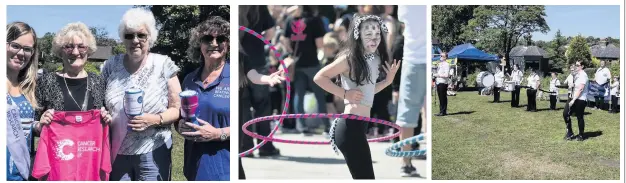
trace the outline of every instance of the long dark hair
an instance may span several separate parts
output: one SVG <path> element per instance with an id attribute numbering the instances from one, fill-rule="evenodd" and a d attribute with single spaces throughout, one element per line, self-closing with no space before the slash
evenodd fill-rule
<path id="1" fill-rule="evenodd" d="M 372 80 L 370 77 L 369 66 L 365 59 L 364 46 L 361 41 L 362 37 L 360 35 L 358 39 L 354 39 L 355 20 L 359 19 L 361 15 L 355 14 L 350 24 L 350 28 L 348 30 L 348 38 L 343 46 L 342 50 L 342 54 L 346 56 L 350 70 L 349 75 L 350 80 L 354 82 L 358 85 L 364 85 L 364 82 L 373 83 L 377 82 Z M 386 33 L 381 29 L 381 40 L 379 46 L 378 44 L 377 52 L 380 57 L 381 61 L 378 67 L 380 71 L 380 75 L 386 74 L 382 69 L 383 64 L 390 59 L 387 49 L 386 43 L 384 38 Z M 366 22 L 374 22 L 378 24 L 378 21 L 374 19 L 369 19 L 362 21 L 360 25 L 362 25 Z M 379 25 L 379 29 L 380 27 L 383 25 Z"/>

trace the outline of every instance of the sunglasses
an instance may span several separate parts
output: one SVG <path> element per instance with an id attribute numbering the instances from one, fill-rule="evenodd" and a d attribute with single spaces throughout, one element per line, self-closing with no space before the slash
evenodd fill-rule
<path id="1" fill-rule="evenodd" d="M 200 41 L 201 41 L 201 43 L 209 45 L 215 40 L 217 43 L 218 44 L 224 43 L 224 42 L 228 41 L 228 38 L 224 35 L 220 35 L 215 37 L 211 35 L 206 35 L 202 37 Z"/>
<path id="2" fill-rule="evenodd" d="M 27 46 L 23 46 L 18 43 L 12 42 L 8 42 L 10 43 L 7 43 L 12 52 L 17 53 L 21 50 L 23 50 L 25 55 L 29 56 L 33 54 L 34 52 L 34 48 L 32 47 Z"/>
<path id="3" fill-rule="evenodd" d="M 86 52 L 88 48 L 85 45 L 81 44 L 73 45 L 75 44 L 68 44 L 63 46 L 63 50 L 67 53 L 69 53 L 73 52 L 74 49 L 78 49 L 79 52 L 82 53 Z"/>
<path id="4" fill-rule="evenodd" d="M 129 40 L 134 40 L 136 38 L 141 41 L 145 41 L 146 40 L 148 35 L 143 33 L 137 33 L 135 34 L 124 34 L 124 39 Z"/>

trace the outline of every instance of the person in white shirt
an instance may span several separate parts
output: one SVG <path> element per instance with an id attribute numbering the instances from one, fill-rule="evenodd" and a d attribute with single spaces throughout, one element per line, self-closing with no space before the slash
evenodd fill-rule
<path id="1" fill-rule="evenodd" d="M 604 100 L 605 96 L 608 96 L 609 80 L 610 82 L 611 75 L 610 71 L 606 66 L 606 65 L 605 61 L 601 61 L 600 64 L 600 68 L 597 69 L 595 73 L 594 79 L 596 83 L 601 87 L 599 88 L 598 89 L 598 94 L 594 97 L 596 102 L 595 107 L 595 109 L 601 109 L 604 105 Z"/>
<path id="2" fill-rule="evenodd" d="M 576 74 L 574 78 L 574 89 L 572 93 L 572 100 L 568 102 L 564 111 L 563 115 L 566 125 L 566 130 L 565 140 L 571 140 L 575 139 L 579 141 L 583 141 L 585 139 L 584 134 L 584 111 L 586 107 L 587 103 L 586 102 L 587 98 L 588 90 L 586 86 L 589 84 L 589 80 L 587 74 L 583 71 L 583 67 L 580 60 L 575 63 L 576 69 Z M 571 124 L 571 117 L 572 113 L 576 115 L 578 122 L 579 134 L 576 136 L 573 135 Z"/>
<path id="3" fill-rule="evenodd" d="M 447 52 L 446 54 L 445 52 L 441 54 L 440 61 L 437 66 L 437 72 L 433 75 L 436 77 L 437 93 L 440 103 L 440 112 L 435 116 L 443 116 L 447 115 L 447 92 L 449 73 L 449 69 L 450 69 L 449 65 L 446 60 L 447 60 Z"/>
<path id="4" fill-rule="evenodd" d="M 572 96 L 572 92 L 574 85 L 574 77 L 576 72 L 575 69 L 575 65 L 571 65 L 570 68 L 570 73 L 566 79 L 565 82 L 567 83 L 568 87 L 568 100 L 571 100 Z"/>
<path id="5" fill-rule="evenodd" d="M 511 77 L 514 84 L 514 89 L 511 94 L 512 95 L 511 106 L 512 107 L 517 107 L 519 106 L 520 92 L 521 87 L 520 86 L 522 80 L 523 74 L 523 72 L 519 70 L 519 67 L 516 63 L 513 67 L 513 70 L 511 74 Z"/>
<path id="6" fill-rule="evenodd" d="M 619 76 L 615 76 L 614 79 L 613 83 L 611 85 L 611 91 L 610 89 L 611 97 L 611 110 L 608 112 L 611 113 L 619 113 L 619 107 L 618 101 L 619 93 L 620 89 Z"/>
<path id="7" fill-rule="evenodd" d="M 557 78 L 557 74 L 553 72 L 552 74 L 551 72 L 552 78 L 550 81 L 549 91 L 554 93 L 550 93 L 550 109 L 552 110 L 556 110 L 556 106 L 557 100 L 559 94 L 558 89 L 559 91 L 558 86 L 562 84 L 561 83 L 559 79 Z"/>
<path id="8" fill-rule="evenodd" d="M 530 72 L 531 72 L 527 79 L 527 84 L 528 88 L 527 91 L 527 95 L 528 103 L 526 111 L 536 112 L 537 111 L 536 106 L 536 101 L 537 91 L 539 87 L 540 83 L 540 78 L 534 70 L 535 69 L 530 68 Z"/>
<path id="9" fill-rule="evenodd" d="M 493 103 L 499 103 L 500 101 L 500 91 L 503 86 L 504 76 L 504 72 L 501 71 L 500 67 L 496 67 L 496 69 L 495 80 L 496 84 L 494 88 L 494 99 Z"/>

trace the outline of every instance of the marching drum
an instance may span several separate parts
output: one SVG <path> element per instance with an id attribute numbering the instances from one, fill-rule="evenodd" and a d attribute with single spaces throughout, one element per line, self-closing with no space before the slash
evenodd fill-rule
<path id="1" fill-rule="evenodd" d="M 477 75 L 477 79 L 476 80 L 479 87 L 490 87 L 494 85 L 495 83 L 495 78 L 491 73 L 484 71 L 482 72 L 481 72 Z"/>

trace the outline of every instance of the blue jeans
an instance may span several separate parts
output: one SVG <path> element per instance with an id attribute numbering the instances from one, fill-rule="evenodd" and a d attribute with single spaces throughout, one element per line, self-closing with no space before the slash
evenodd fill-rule
<path id="1" fill-rule="evenodd" d="M 418 119 L 424 102 L 424 98 L 426 94 L 426 89 L 427 85 L 426 80 L 426 64 L 413 64 L 410 62 L 403 62 L 402 65 L 401 78 L 399 92 L 399 96 L 397 116 L 396 122 L 399 126 L 407 128 L 414 128 L 418 126 Z"/>
<path id="2" fill-rule="evenodd" d="M 110 175 L 110 181 L 171 181 L 171 149 L 167 149 L 167 145 L 163 144 L 162 146 L 149 153 L 137 155 L 117 155 L 112 167 L 112 171 Z"/>
<path id="3" fill-rule="evenodd" d="M 315 75 L 321 68 L 320 66 L 315 66 L 317 67 L 297 68 L 295 70 L 295 76 L 293 84 L 294 84 L 295 94 L 294 98 L 295 112 L 297 114 L 305 114 L 304 105 L 304 99 L 307 89 L 310 88 L 313 92 L 317 101 L 318 113 L 327 113 L 325 98 L 325 92 L 323 89 L 313 82 L 313 78 Z M 296 128 L 301 132 L 310 132 L 311 129 L 306 125 L 304 119 L 300 118 L 296 120 Z M 325 118 L 321 118 L 326 126 L 326 129 L 330 127 L 329 119 Z"/>

